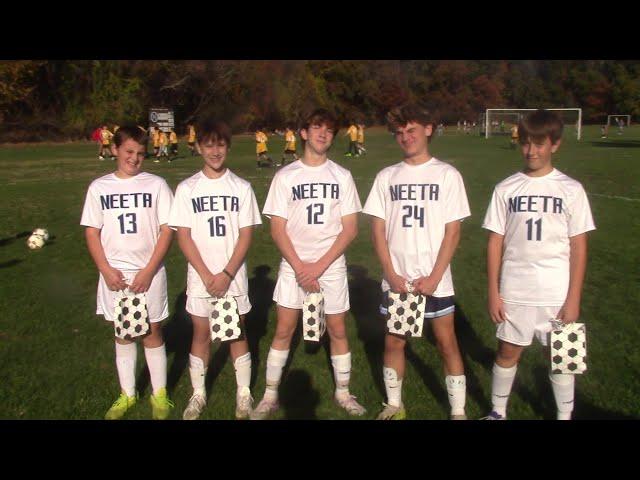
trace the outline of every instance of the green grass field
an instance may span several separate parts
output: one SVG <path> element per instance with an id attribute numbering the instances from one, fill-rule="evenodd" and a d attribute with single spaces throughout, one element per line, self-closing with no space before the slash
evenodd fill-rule
<path id="1" fill-rule="evenodd" d="M 115 365 L 112 327 L 95 314 L 96 269 L 87 251 L 79 221 L 87 187 L 92 179 L 114 170 L 113 162 L 96 160 L 97 145 L 88 143 L 0 146 L 0 373 L 0 419 L 101 419 L 119 392 Z M 640 330 L 636 325 L 639 309 L 640 218 L 635 211 L 640 205 L 640 127 L 627 129 L 623 135 L 601 140 L 598 127 L 585 127 L 582 142 L 567 137 L 556 158 L 557 168 L 584 183 L 598 229 L 590 235 L 589 262 L 582 304 L 582 320 L 588 324 L 589 371 L 577 379 L 575 419 L 640 418 Z M 473 216 L 464 222 L 461 242 L 452 266 L 457 301 L 456 326 L 467 372 L 467 412 L 470 418 L 480 417 L 490 410 L 491 367 L 496 344 L 494 327 L 486 313 L 485 232 L 480 226 L 494 185 L 521 167 L 520 153 L 508 147 L 508 137 L 481 138 L 446 133 L 432 142 L 432 154 L 461 170 L 466 186 Z M 376 314 L 381 271 L 371 244 L 367 219 L 361 216 L 359 236 L 348 250 L 352 310 L 347 325 L 353 356 L 352 392 L 369 409 L 364 418 L 374 418 L 385 398 L 381 375 L 383 328 Z M 282 408 L 276 418 L 309 419 L 343 419 L 348 417 L 332 402 L 333 382 L 326 348 L 305 346 L 298 333 L 292 347 L 293 357 L 281 385 Z M 252 390 L 257 402 L 264 392 L 265 361 L 275 326 L 275 309 L 270 299 L 280 257 L 270 237 L 267 222 L 257 230 L 247 258 L 253 307 L 248 319 L 248 335 L 255 361 Z M 169 282 L 170 318 L 164 323 L 168 353 L 168 386 L 176 407 L 171 418 L 179 419 L 191 393 L 187 364 L 191 327 L 184 310 L 186 263 L 175 242 L 166 259 Z M 410 419 L 447 419 L 448 405 L 441 363 L 431 336 L 410 341 L 403 395 Z M 509 405 L 509 416 L 514 419 L 555 419 L 555 407 L 547 376 L 547 360 L 536 343 L 524 354 Z M 340 136 L 329 155 L 353 172 L 363 204 L 378 170 L 402 159 L 392 137 L 382 129 L 367 130 L 367 157 L 344 159 L 345 137 Z M 209 402 L 202 419 L 233 419 L 235 403 L 235 375 L 225 347 L 214 346 L 208 379 Z M 252 183 L 259 205 L 263 205 L 274 170 L 255 168 L 255 143 L 250 136 L 236 136 L 228 166 Z M 186 156 L 186 144 L 180 144 L 181 157 L 171 164 L 146 161 L 146 170 L 166 178 L 172 188 L 200 168 L 201 158 Z M 142 347 L 138 349 L 138 381 L 142 399 L 127 418 L 148 420 L 150 387 Z M 40 251 L 29 251 L 25 244 L 26 236 L 37 226 L 47 227 L 54 238 Z M 270 154 L 278 159 L 284 144 L 282 137 L 270 137 Z"/>

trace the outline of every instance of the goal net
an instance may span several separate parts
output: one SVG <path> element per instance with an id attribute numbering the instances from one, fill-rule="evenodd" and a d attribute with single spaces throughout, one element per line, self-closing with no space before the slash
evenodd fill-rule
<path id="1" fill-rule="evenodd" d="M 520 120 L 527 114 L 538 109 L 486 109 L 481 127 L 485 134 L 485 138 L 497 135 L 510 135 L 510 130 L 513 125 L 517 125 Z M 582 108 L 549 108 L 548 110 L 557 112 L 560 116 L 564 124 L 564 135 L 568 135 L 575 136 L 579 140 L 581 139 L 582 121 Z"/>
<path id="2" fill-rule="evenodd" d="M 607 126 L 613 125 L 615 126 L 626 127 L 630 126 L 631 120 L 631 115 L 612 114 L 607 116 Z"/>

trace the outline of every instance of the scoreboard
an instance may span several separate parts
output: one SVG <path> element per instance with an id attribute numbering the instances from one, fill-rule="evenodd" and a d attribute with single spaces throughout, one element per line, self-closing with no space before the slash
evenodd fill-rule
<path id="1" fill-rule="evenodd" d="M 175 129 L 174 114 L 173 109 L 161 108 L 151 108 L 149 111 L 149 125 L 152 126 L 157 125 L 160 130 L 167 132 L 171 129 Z"/>

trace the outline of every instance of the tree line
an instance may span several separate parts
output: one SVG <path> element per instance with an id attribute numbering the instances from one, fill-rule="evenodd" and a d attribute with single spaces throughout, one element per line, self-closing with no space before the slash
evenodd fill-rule
<path id="1" fill-rule="evenodd" d="M 304 110 L 317 106 L 332 109 L 344 122 L 357 118 L 369 125 L 384 123 L 384 116 L 391 106 L 403 101 L 417 100 L 430 109 L 437 120 L 450 125 L 460 120 L 475 121 L 486 108 L 583 108 L 583 123 L 604 123 L 607 114 L 640 115 L 640 62 L 612 60 L 544 60 L 522 61 L 492 60 L 267 60 L 247 61 L 230 60 L 208 61 L 184 60 L 19 60 L 0 62 L 0 141 L 28 141 L 88 138 L 92 130 L 104 123 L 121 124 L 133 121 L 146 126 L 149 107 L 174 108 L 177 132 L 183 133 L 187 124 L 204 115 L 212 115 L 227 120 L 236 132 L 249 131 L 261 125 L 274 129 L 296 121 Z"/>

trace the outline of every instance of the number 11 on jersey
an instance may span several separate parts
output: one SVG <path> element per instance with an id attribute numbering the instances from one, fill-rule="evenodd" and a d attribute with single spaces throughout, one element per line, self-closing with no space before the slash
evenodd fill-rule
<path id="1" fill-rule="evenodd" d="M 540 219 L 534 222 L 532 218 L 526 221 L 527 227 L 527 240 L 533 240 L 533 235 L 534 223 L 536 227 L 536 236 L 535 241 L 541 241 L 542 219 Z"/>

